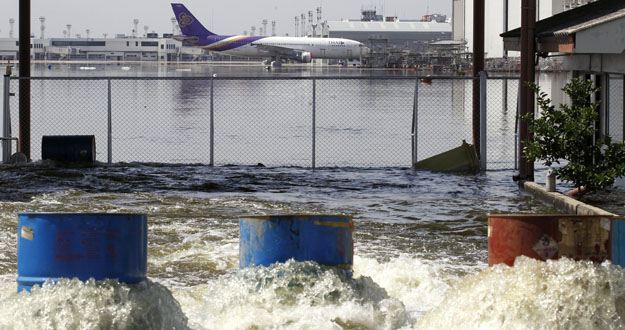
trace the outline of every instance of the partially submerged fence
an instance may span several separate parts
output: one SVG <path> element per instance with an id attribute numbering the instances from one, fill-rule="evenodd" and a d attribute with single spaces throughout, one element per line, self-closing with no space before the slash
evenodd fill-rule
<path id="1" fill-rule="evenodd" d="M 45 135 L 74 135 L 87 134 L 96 136 L 96 159 L 101 162 L 202 163 L 212 165 L 251 165 L 321 167 L 336 166 L 369 167 L 411 166 L 415 162 L 459 146 L 463 139 L 472 144 L 472 78 L 466 77 L 402 77 L 99 77 L 31 77 L 31 159 L 41 159 L 41 138 Z M 484 148 L 488 169 L 512 169 L 515 161 L 515 127 L 517 103 L 518 78 L 484 78 L 485 115 L 482 121 Z M 18 131 L 18 94 L 7 102 L 10 111 L 10 129 L 15 137 Z M 17 91 L 17 78 L 5 79 L 5 94 Z M 7 150 L 10 141 L 4 141 L 2 149 Z"/>

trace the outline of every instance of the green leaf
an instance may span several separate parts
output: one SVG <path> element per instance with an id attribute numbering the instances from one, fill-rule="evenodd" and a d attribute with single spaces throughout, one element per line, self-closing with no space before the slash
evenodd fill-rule
<path id="1" fill-rule="evenodd" d="M 593 192 L 605 189 L 614 183 L 615 178 L 625 176 L 625 143 L 614 143 L 609 136 L 605 136 L 603 140 L 594 141 L 599 106 L 600 102 L 591 102 L 591 95 L 599 91 L 599 87 L 593 87 L 592 81 L 575 78 L 565 85 L 562 89 L 571 101 L 570 105 L 562 104 L 557 108 L 553 105 L 547 94 L 534 83 L 525 84 L 534 90 L 540 111 L 538 118 L 531 114 L 521 115 L 520 119 L 529 122 L 529 131 L 533 136 L 533 140 L 525 140 L 523 152 L 524 156 L 531 161 L 542 161 L 547 167 L 556 164 L 560 164 L 560 160 L 566 160 L 567 164 L 554 170 L 558 178 L 564 181 L 571 182 L 577 187 L 586 186 L 585 193 Z"/>

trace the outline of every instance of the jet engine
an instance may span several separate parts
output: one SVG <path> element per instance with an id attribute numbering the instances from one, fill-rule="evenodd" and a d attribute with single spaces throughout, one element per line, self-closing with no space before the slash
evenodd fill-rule
<path id="1" fill-rule="evenodd" d="M 299 61 L 305 63 L 310 63 L 312 60 L 312 56 L 311 52 L 301 52 L 298 57 Z"/>

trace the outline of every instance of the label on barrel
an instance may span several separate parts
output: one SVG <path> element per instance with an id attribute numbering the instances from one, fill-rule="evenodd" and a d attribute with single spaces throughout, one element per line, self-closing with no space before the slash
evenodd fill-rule
<path id="1" fill-rule="evenodd" d="M 558 251 L 558 245 L 556 241 L 544 233 L 543 236 L 534 244 L 533 249 L 541 258 L 545 259 L 551 259 Z"/>
<path id="2" fill-rule="evenodd" d="M 595 262 L 602 262 L 610 258 L 608 248 L 610 244 L 610 219 L 606 218 L 594 219 L 563 218 L 559 220 L 559 230 L 562 235 L 559 245 L 559 257 L 565 256 L 575 260 L 589 260 Z"/>
<path id="3" fill-rule="evenodd" d="M 32 228 L 26 226 L 22 226 L 21 228 L 21 232 L 20 234 L 22 238 L 29 240 L 33 240 L 34 236 L 34 232 Z"/>

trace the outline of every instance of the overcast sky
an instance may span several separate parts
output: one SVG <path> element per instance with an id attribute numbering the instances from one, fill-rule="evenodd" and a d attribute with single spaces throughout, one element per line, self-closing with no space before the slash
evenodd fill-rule
<path id="1" fill-rule="evenodd" d="M 383 7 L 385 16 L 396 16 L 400 19 L 417 19 L 428 13 L 439 13 L 451 16 L 452 0 L 394 0 L 374 1 L 364 0 L 304 1 L 282 0 L 247 0 L 243 1 L 229 0 L 216 1 L 198 0 L 185 0 L 184 4 L 207 28 L 218 34 L 241 34 L 245 31 L 250 31 L 252 25 L 257 27 L 257 33 L 263 19 L 277 21 L 276 30 L 279 35 L 294 34 L 294 17 L 303 13 L 307 16 L 308 11 L 313 11 L 313 21 L 316 21 L 316 8 L 322 6 L 322 20 L 335 20 L 360 17 L 360 9 L 376 7 L 380 14 Z M 86 29 L 90 29 L 90 37 L 102 37 L 104 32 L 110 37 L 116 34 L 132 35 L 133 19 L 139 19 L 138 35 L 143 35 L 145 25 L 159 34 L 172 32 L 171 19 L 173 15 L 169 1 L 157 0 L 31 0 L 31 32 L 37 37 L 41 37 L 39 17 L 44 16 L 46 20 L 45 37 L 62 37 L 67 24 L 72 24 L 71 35 L 80 34 L 85 37 Z M 0 11 L 0 37 L 8 37 L 10 28 L 9 19 L 13 17 L 16 21 L 13 36 L 18 37 L 19 0 L 5 0 Z M 271 32 L 271 22 L 267 29 Z"/>

